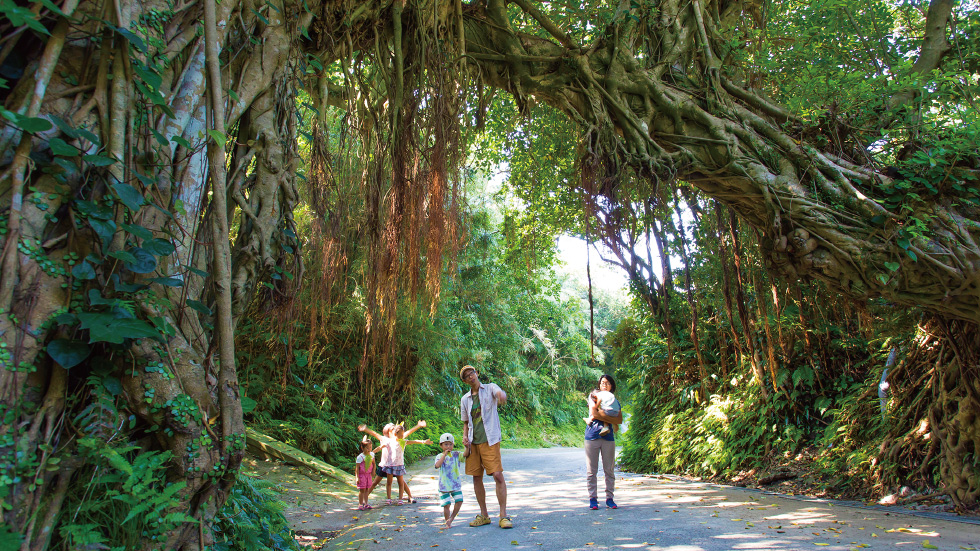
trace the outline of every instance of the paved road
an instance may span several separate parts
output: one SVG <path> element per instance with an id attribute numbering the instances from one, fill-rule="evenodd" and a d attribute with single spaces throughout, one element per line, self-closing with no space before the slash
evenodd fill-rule
<path id="1" fill-rule="evenodd" d="M 417 505 L 383 506 L 358 516 L 358 527 L 333 541 L 325 548 L 377 550 L 385 549 L 490 550 L 583 550 L 617 549 L 659 551 L 773 550 L 934 549 L 980 549 L 980 524 L 911 515 L 896 509 L 888 511 L 850 506 L 824 500 L 809 500 L 765 494 L 761 492 L 661 477 L 617 472 L 617 510 L 588 510 L 585 489 L 584 450 L 577 448 L 554 448 L 533 450 L 503 450 L 503 462 L 508 483 L 509 512 L 516 526 L 510 530 L 499 529 L 496 524 L 472 529 L 468 524 L 478 511 L 471 483 L 464 483 L 464 506 L 452 529 L 441 530 L 442 515 L 430 458 L 410 468 L 412 492 L 423 497 Z M 497 515 L 492 479 L 486 481 L 491 518 Z"/>

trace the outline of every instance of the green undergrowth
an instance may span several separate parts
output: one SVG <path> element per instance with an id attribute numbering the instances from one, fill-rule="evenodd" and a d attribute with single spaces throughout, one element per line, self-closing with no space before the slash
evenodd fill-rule
<path id="1" fill-rule="evenodd" d="M 363 300 L 367 288 L 357 280 L 366 268 L 357 253 L 351 255 L 349 286 L 326 293 L 323 288 L 311 284 L 298 289 L 295 301 L 242 317 L 236 341 L 246 423 L 253 428 L 352 473 L 361 435 L 356 429 L 362 423 L 379 432 L 386 423 L 403 423 L 409 429 L 421 418 L 428 424 L 409 438 L 437 442 L 441 433 L 450 432 L 461 442 L 460 399 L 468 389 L 458 377 L 462 365 L 475 365 L 483 382 L 498 384 L 508 395 L 508 401 L 500 410 L 505 447 L 540 447 L 581 443 L 585 393 L 593 388 L 602 372 L 615 369 L 606 361 L 612 357 L 601 337 L 618 322 L 612 298 L 595 297 L 597 343 L 592 347 L 587 292 L 584 288 L 569 293 L 554 270 L 550 240 L 540 245 L 535 257 L 523 241 L 506 230 L 506 216 L 477 209 L 466 216 L 468 244 L 458 255 L 453 275 L 442 278 L 440 299 L 434 310 L 409 296 L 400 296 L 388 356 L 372 356 L 365 346 L 367 315 Z M 437 444 L 407 446 L 406 462 L 438 452 Z M 322 264 L 311 249 L 307 279 L 315 282 Z M 335 277 L 324 285 L 339 285 Z"/>
<path id="2" fill-rule="evenodd" d="M 112 550 L 145 549 L 167 549 L 167 541 L 189 526 L 197 533 L 199 520 L 183 512 L 180 506 L 187 498 L 185 481 L 169 480 L 167 467 L 173 460 L 170 452 L 145 451 L 135 442 L 120 438 L 118 424 L 121 419 L 119 383 L 113 376 L 96 374 L 87 378 L 84 391 L 94 397 L 93 403 L 71 420 L 78 434 L 69 468 L 55 464 L 51 468 L 61 468 L 66 481 L 59 521 L 51 536 L 50 549 L 101 549 Z M 272 484 L 239 473 L 230 496 L 219 511 L 214 523 L 202 528 L 213 532 L 215 545 L 204 549 L 223 550 L 281 551 L 298 549 L 283 514 L 285 505 L 279 498 L 279 489 Z M 0 540 L 15 541 L 21 537 L 0 525 Z"/>
<path id="3" fill-rule="evenodd" d="M 874 461 L 883 431 L 877 393 L 868 391 L 877 387 L 878 375 L 871 373 L 864 381 L 856 381 L 838 392 L 831 390 L 819 402 L 822 407 L 811 415 L 799 416 L 784 392 L 763 400 L 757 387 L 746 385 L 729 389 L 728 393 L 711 395 L 709 400 L 700 404 L 678 396 L 650 395 L 640 390 L 642 407 L 637 407 L 624 442 L 621 464 L 630 471 L 683 474 L 716 479 L 738 479 L 755 469 L 759 476 L 780 466 L 793 465 L 795 469 L 806 471 L 803 478 L 812 490 L 854 495 L 866 493 L 869 482 L 874 479 Z"/>
<path id="4" fill-rule="evenodd" d="M 282 489 L 270 482 L 240 473 L 229 498 L 217 516 L 214 523 L 211 527 L 215 541 L 213 551 L 266 551 L 299 550 L 292 531 L 283 513 L 286 507 L 285 503 L 279 499 Z"/>

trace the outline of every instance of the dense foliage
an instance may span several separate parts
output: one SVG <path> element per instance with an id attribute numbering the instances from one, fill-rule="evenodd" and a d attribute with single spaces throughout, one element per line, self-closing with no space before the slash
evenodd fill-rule
<path id="1" fill-rule="evenodd" d="M 445 275 L 441 298 L 434 312 L 420 306 L 415 296 L 402 296 L 395 328 L 399 380 L 359 378 L 364 351 L 365 308 L 361 299 L 366 278 L 358 248 L 350 248 L 350 270 L 342 280 L 352 280 L 349 293 L 322 293 L 314 300 L 315 286 L 301 287 L 291 300 L 272 306 L 262 302 L 240 327 L 238 344 L 247 421 L 255 428 L 351 471 L 357 453 L 358 423 L 379 427 L 387 422 L 403 422 L 409 427 L 418 419 L 425 419 L 429 425 L 414 437 L 435 439 L 443 432 L 460 433 L 458 406 L 465 387 L 458 378 L 459 368 L 468 363 L 479 367 L 483 381 L 497 383 L 509 393 L 508 406 L 502 410 L 507 445 L 573 444 L 580 436 L 584 393 L 592 388 L 602 369 L 612 369 L 609 348 L 601 337 L 618 323 L 614 297 L 595 298 L 597 347 L 591 348 L 587 290 L 580 286 L 563 291 L 554 266 L 553 238 L 540 235 L 535 244 L 509 230 L 510 220 L 504 207 L 492 201 L 483 206 L 464 209 L 465 241 L 455 261 L 456 271 Z M 317 282 L 325 265 L 321 249 L 305 246 L 307 277 Z M 435 447 L 412 446 L 407 449 L 407 458 L 433 452 Z M 368 401 L 357 398 L 365 394 L 384 397 Z M 369 393 L 357 388 L 363 384 L 375 387 Z M 300 216 L 301 234 L 306 220 Z"/>

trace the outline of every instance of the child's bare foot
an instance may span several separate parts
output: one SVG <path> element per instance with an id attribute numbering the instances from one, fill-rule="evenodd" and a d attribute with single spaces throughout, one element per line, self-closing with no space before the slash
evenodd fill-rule
<path id="1" fill-rule="evenodd" d="M 444 523 L 443 527 L 444 529 L 448 529 L 451 528 L 452 524 L 452 519 L 447 519 Z"/>

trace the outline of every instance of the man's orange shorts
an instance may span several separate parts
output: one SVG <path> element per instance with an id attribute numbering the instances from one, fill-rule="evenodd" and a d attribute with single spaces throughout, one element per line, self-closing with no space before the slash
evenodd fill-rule
<path id="1" fill-rule="evenodd" d="M 485 443 L 480 444 L 471 444 L 471 455 L 465 459 L 465 474 L 473 476 L 482 476 L 484 472 L 490 474 L 503 471 L 502 466 L 500 450 L 500 443 L 492 445 Z"/>

